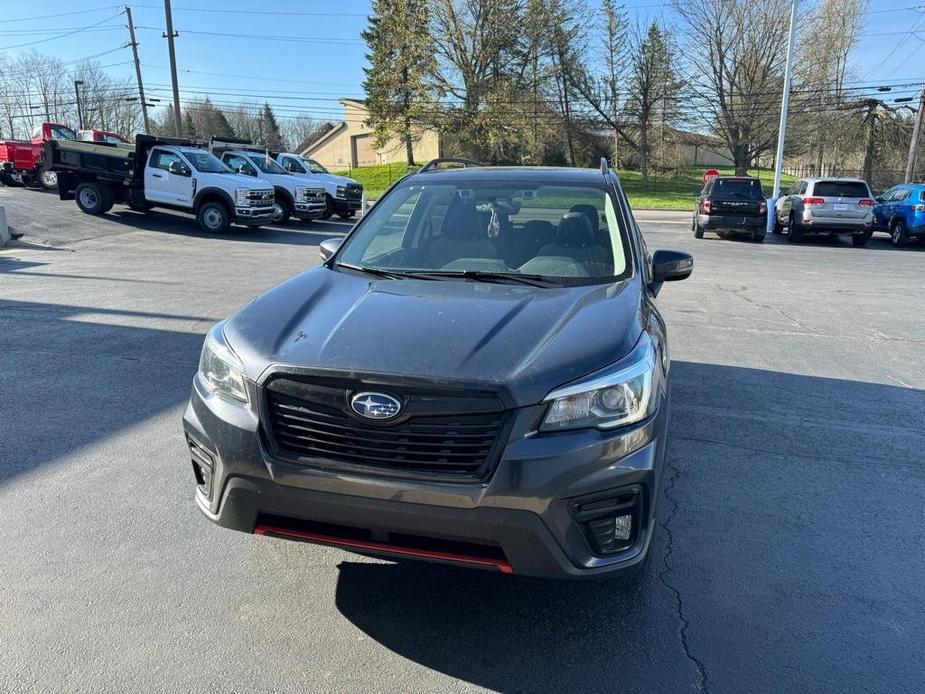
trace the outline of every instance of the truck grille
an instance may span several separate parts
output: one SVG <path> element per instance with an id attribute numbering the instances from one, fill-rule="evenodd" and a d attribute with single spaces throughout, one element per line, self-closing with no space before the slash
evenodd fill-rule
<path id="1" fill-rule="evenodd" d="M 450 478 L 459 480 L 476 481 L 486 478 L 499 452 L 500 436 L 505 427 L 506 417 L 496 398 L 478 397 L 476 409 L 491 410 L 448 414 L 432 414 L 437 397 L 411 394 L 404 398 L 407 411 L 413 411 L 416 402 L 427 403 L 427 414 L 415 414 L 399 417 L 397 423 L 370 423 L 350 412 L 347 403 L 353 390 L 292 383 L 286 379 L 271 382 L 266 391 L 267 433 L 278 452 L 306 463 L 326 466 L 329 462 L 381 472 L 421 478 Z M 460 399 L 455 399 L 452 409 L 459 410 Z"/>
<path id="2" fill-rule="evenodd" d="M 325 202 L 325 193 L 324 189 L 318 188 L 313 188 L 306 191 L 306 197 L 305 201 L 309 203 L 321 203 Z"/>
<path id="3" fill-rule="evenodd" d="M 272 206 L 274 203 L 274 192 L 271 188 L 270 190 L 252 190 L 247 193 L 247 197 L 248 201 L 251 206 Z"/>

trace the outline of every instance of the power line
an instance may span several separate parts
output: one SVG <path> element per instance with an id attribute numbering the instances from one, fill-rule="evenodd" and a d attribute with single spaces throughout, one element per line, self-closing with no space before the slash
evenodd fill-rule
<path id="1" fill-rule="evenodd" d="M 276 16 L 280 15 L 289 17 L 298 16 L 329 17 L 369 17 L 366 13 L 317 12 L 305 12 L 297 11 L 293 12 L 283 11 L 249 10 L 217 10 L 210 8 L 176 7 L 171 8 L 175 11 L 197 12 L 223 14 L 259 15 L 264 16 Z M 158 5 L 132 4 L 133 7 L 139 8 L 162 9 Z"/>
<path id="2" fill-rule="evenodd" d="M 209 36 L 239 38 L 253 40 L 265 40 L 277 42 L 310 43 L 322 43 L 336 45 L 365 44 L 361 39 L 324 37 L 281 36 L 258 34 L 252 34 L 176 29 L 180 33 Z M 135 26 L 138 29 L 162 32 L 163 28 L 147 26 Z"/>
<path id="3" fill-rule="evenodd" d="M 34 45 L 45 42 L 52 41 L 72 35 L 76 33 L 88 30 L 118 18 L 122 13 L 120 13 L 90 25 L 71 30 L 61 34 L 39 40 L 8 46 L 4 46 L 2 50 L 9 50 L 22 47 Z"/>
<path id="4" fill-rule="evenodd" d="M 89 9 L 57 13 L 45 15 L 27 17 L 13 18 L 12 19 L 6 18 L 2 20 L 4 24 L 15 22 L 29 21 L 43 19 L 56 18 L 66 16 L 71 16 L 81 14 L 86 14 L 108 10 L 117 9 L 120 5 L 108 5 L 100 7 Z"/>

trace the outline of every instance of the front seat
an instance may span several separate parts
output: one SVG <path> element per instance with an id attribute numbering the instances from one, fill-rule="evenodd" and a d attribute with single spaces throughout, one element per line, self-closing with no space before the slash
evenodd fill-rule
<path id="1" fill-rule="evenodd" d="M 560 220 L 555 242 L 544 247 L 539 252 L 539 256 L 552 256 L 569 258 L 584 266 L 590 275 L 601 276 L 612 274 L 612 264 L 606 250 L 595 243 L 595 233 L 587 216 L 580 212 L 567 212 Z"/>
<path id="2" fill-rule="evenodd" d="M 478 212 L 474 204 L 457 200 L 448 208 L 444 218 L 441 235 L 434 239 L 428 252 L 428 259 L 431 266 L 436 269 L 442 268 L 452 262 L 462 258 L 497 258 L 497 250 L 494 243 L 487 236 L 488 220 Z"/>
<path id="3" fill-rule="evenodd" d="M 591 224 L 592 229 L 594 233 L 595 243 L 606 249 L 610 248 L 611 244 L 610 237 L 607 229 L 600 229 L 600 214 L 596 206 L 589 204 L 576 204 L 571 207 L 569 212 L 577 212 L 586 216 Z"/>

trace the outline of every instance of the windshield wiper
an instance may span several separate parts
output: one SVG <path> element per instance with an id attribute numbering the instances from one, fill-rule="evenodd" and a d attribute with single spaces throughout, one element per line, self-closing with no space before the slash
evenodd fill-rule
<path id="1" fill-rule="evenodd" d="M 405 272 L 357 265 L 345 263 L 336 263 L 335 266 L 339 268 L 344 268 L 370 275 L 390 279 L 401 279 L 408 278 L 412 274 Z"/>
<path id="2" fill-rule="evenodd" d="M 406 273 L 406 276 L 438 279 L 442 278 L 455 279 L 467 279 L 475 281 L 521 284 L 538 287 L 545 287 L 554 286 L 555 283 L 542 275 L 471 270 L 463 271 L 434 271 Z"/>

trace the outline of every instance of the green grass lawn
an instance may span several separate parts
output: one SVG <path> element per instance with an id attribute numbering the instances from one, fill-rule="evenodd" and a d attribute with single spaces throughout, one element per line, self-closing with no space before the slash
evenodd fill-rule
<path id="1" fill-rule="evenodd" d="M 698 166 L 688 169 L 687 176 L 664 178 L 651 177 L 648 188 L 642 187 L 639 171 L 620 171 L 619 175 L 630 203 L 633 209 L 670 209 L 687 210 L 693 207 L 694 191 L 699 191 L 702 186 L 702 174 L 707 167 Z M 406 173 L 417 168 L 397 163 L 356 168 L 349 171 L 340 171 L 336 173 L 352 177 L 363 184 L 368 199 L 374 199 L 380 196 L 388 186 Z M 751 171 L 750 174 L 760 176 L 766 195 L 771 195 L 773 184 L 773 171 L 765 169 Z M 795 177 L 784 175 L 782 179 L 782 186 L 788 187 L 793 181 Z M 720 173 L 724 175 L 730 175 L 734 173 L 733 169 L 721 168 Z"/>

